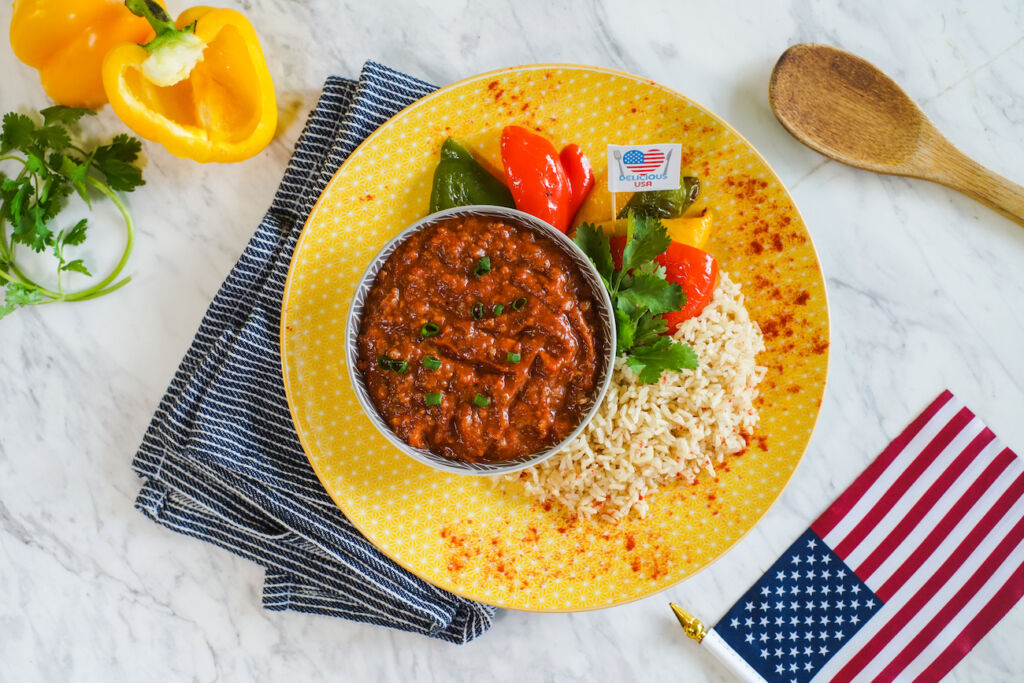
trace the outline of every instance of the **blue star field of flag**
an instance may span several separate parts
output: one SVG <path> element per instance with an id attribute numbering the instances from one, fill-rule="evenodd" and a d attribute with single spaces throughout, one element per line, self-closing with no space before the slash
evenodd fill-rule
<path id="1" fill-rule="evenodd" d="M 725 641 L 768 681 L 807 682 L 850 637 L 858 631 L 883 604 L 872 592 L 812 530 L 808 529 L 728 612 L 714 628 Z"/>
<path id="2" fill-rule="evenodd" d="M 644 162 L 644 153 L 638 150 L 629 150 L 623 157 L 623 162 L 628 165 L 640 164 Z"/>

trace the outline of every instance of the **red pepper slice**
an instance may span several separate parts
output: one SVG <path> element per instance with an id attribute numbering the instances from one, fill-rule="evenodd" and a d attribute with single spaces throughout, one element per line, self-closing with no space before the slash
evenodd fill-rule
<path id="1" fill-rule="evenodd" d="M 655 259 L 658 263 L 666 268 L 666 280 L 680 285 L 686 295 L 686 302 L 682 310 L 664 314 L 670 333 L 674 332 L 678 324 L 699 314 L 710 301 L 713 295 L 718 273 L 718 264 L 712 255 L 697 248 L 683 243 L 672 242 L 666 251 Z"/>
<path id="2" fill-rule="evenodd" d="M 577 144 L 571 144 L 563 148 L 560 154 L 560 160 L 564 169 L 569 182 L 571 199 L 570 208 L 570 223 L 594 185 L 594 176 L 591 164 L 589 160 Z"/>
<path id="3" fill-rule="evenodd" d="M 546 221 L 562 232 L 566 232 L 570 223 L 571 196 L 569 182 L 556 149 L 547 139 L 519 126 L 509 126 L 503 129 L 501 141 L 501 156 L 510 189 L 512 193 L 516 208 Z"/>
<path id="4" fill-rule="evenodd" d="M 683 243 L 672 242 L 664 253 L 655 258 L 656 262 L 666 268 L 666 279 L 681 286 L 686 296 L 686 303 L 681 310 L 664 314 L 669 333 L 674 332 L 678 324 L 690 318 L 697 316 L 711 300 L 718 275 L 718 264 L 712 255 L 697 248 Z M 626 236 L 611 236 L 610 241 L 610 250 L 616 270 L 621 269 L 623 252 L 627 240 Z"/>
<path id="5" fill-rule="evenodd" d="M 625 246 L 627 242 L 627 236 L 624 235 L 610 236 L 610 249 L 615 270 L 621 270 L 622 266 L 622 260 Z"/>

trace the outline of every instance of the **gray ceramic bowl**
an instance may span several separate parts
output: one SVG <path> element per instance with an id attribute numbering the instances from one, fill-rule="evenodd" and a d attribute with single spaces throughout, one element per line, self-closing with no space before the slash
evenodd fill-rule
<path id="1" fill-rule="evenodd" d="M 615 350 L 615 331 L 613 310 L 609 296 L 591 262 L 569 238 L 544 221 L 518 210 L 487 206 L 470 206 L 441 211 L 427 216 L 403 230 L 376 254 L 359 281 L 347 319 L 346 336 L 346 360 L 350 377 L 361 406 L 375 427 L 398 449 L 419 462 L 446 472 L 474 475 L 493 475 L 513 472 L 539 463 L 551 456 L 577 436 L 594 416 L 606 392 L 611 379 Z M 560 442 L 544 450 L 513 460 L 496 463 L 462 463 L 424 449 L 412 447 L 392 431 L 373 405 L 363 374 L 358 368 L 358 337 L 367 296 L 381 268 L 397 247 L 411 235 L 427 227 L 453 217 L 492 217 L 522 226 L 548 237 L 573 260 L 592 292 L 606 343 L 601 351 L 597 380 L 598 389 L 591 407 L 573 432 Z"/>

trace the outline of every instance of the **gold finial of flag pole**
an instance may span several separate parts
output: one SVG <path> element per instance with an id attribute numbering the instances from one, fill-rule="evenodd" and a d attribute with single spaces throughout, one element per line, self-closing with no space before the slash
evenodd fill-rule
<path id="1" fill-rule="evenodd" d="M 669 604 L 687 636 L 693 639 L 699 643 L 703 640 L 707 632 L 703 623 L 698 619 L 684 610 L 674 602 Z"/>

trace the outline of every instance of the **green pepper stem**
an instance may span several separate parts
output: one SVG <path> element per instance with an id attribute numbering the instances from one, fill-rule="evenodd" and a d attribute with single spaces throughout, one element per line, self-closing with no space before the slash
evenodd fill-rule
<path id="1" fill-rule="evenodd" d="M 154 41 L 163 34 L 179 32 L 170 16 L 164 8 L 154 0 L 125 0 L 125 6 L 135 15 L 146 19 L 154 30 L 156 34 Z"/>

